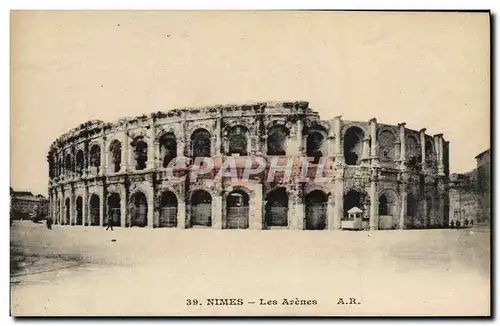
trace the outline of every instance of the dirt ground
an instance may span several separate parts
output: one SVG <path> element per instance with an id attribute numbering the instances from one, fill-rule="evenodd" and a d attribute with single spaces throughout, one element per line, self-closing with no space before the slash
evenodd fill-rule
<path id="1" fill-rule="evenodd" d="M 64 315 L 162 316 L 183 315 L 330 315 L 490 315 L 490 229 L 479 227 L 463 230 L 423 230 L 356 232 L 302 231 L 275 230 L 265 231 L 244 230 L 162 229 L 116 228 L 112 233 L 100 227 L 54 227 L 50 231 L 42 224 L 16 221 L 11 228 L 11 314 L 15 316 Z M 209 305 L 209 298 L 240 298 L 243 305 Z M 315 300 L 316 304 L 302 305 L 283 304 L 284 299 L 290 301 Z M 354 297 L 356 304 L 339 304 L 340 300 L 348 302 Z M 260 305 L 270 300 L 273 304 Z"/>

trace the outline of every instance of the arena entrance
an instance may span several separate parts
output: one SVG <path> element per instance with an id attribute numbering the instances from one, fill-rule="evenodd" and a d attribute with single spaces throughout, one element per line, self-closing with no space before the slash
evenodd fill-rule
<path id="1" fill-rule="evenodd" d="M 306 230 L 322 230 L 326 229 L 327 223 L 327 203 L 328 199 L 326 194 L 320 190 L 315 190 L 307 194 L 305 200 L 306 210 L 305 208 L 306 214 L 305 218 L 306 220 L 305 226 Z"/>
<path id="2" fill-rule="evenodd" d="M 98 226 L 100 223 L 100 207 L 99 198 L 97 195 L 93 194 L 91 197 L 90 202 L 90 225 L 93 226 Z"/>
<path id="3" fill-rule="evenodd" d="M 148 222 L 147 218 L 148 208 L 146 196 L 141 192 L 137 192 L 132 195 L 130 202 L 130 227 L 146 227 Z"/>
<path id="4" fill-rule="evenodd" d="M 230 229 L 244 229 L 248 228 L 249 224 L 249 197 L 247 193 L 241 190 L 234 190 L 227 195 L 226 202 L 226 219 L 225 228 Z"/>
<path id="5" fill-rule="evenodd" d="M 161 197 L 160 210 L 159 227 L 177 227 L 177 220 L 178 202 L 176 196 L 173 192 L 169 191 L 164 191 Z"/>
<path id="6" fill-rule="evenodd" d="M 76 201 L 76 209 L 77 213 L 76 220 L 76 225 L 82 225 L 83 223 L 83 201 L 82 197 L 78 197 Z"/>
<path id="7" fill-rule="evenodd" d="M 356 207 L 357 207 L 363 210 L 364 196 L 360 192 L 353 190 L 349 190 L 349 192 L 348 193 L 344 195 L 343 210 L 344 208 L 344 217 L 345 219 L 348 215 L 347 211 L 348 212 L 351 208 Z"/>
<path id="8" fill-rule="evenodd" d="M 288 195 L 286 192 L 285 188 L 279 188 L 269 192 L 266 197 L 265 212 L 265 219 L 264 217 L 265 228 L 278 227 L 288 227 Z"/>
<path id="9" fill-rule="evenodd" d="M 121 200 L 119 194 L 115 193 L 113 193 L 109 196 L 108 201 L 108 217 L 112 215 L 113 222 L 113 226 L 121 226 Z M 105 224 L 107 225 L 107 220 Z"/>
<path id="10" fill-rule="evenodd" d="M 68 225 L 70 222 L 70 211 L 71 213 L 70 206 L 70 200 L 68 197 L 65 202 L 65 219 L 63 224 Z"/>
<path id="11" fill-rule="evenodd" d="M 406 228 L 411 229 L 420 227 L 420 220 L 419 220 L 417 215 L 418 203 L 414 195 L 410 193 L 407 196 L 407 206 L 405 222 L 405 226 Z"/>
<path id="12" fill-rule="evenodd" d="M 381 230 L 396 229 L 399 223 L 397 216 L 396 202 L 396 198 L 395 194 L 391 191 L 386 191 L 380 195 L 379 200 L 379 208 L 378 213 L 379 211 L 378 229 Z"/>
<path id="13" fill-rule="evenodd" d="M 207 191 L 203 190 L 197 190 L 192 193 L 191 199 L 191 214 L 190 225 L 191 227 L 195 226 L 212 227 L 212 200 L 211 196 Z"/>

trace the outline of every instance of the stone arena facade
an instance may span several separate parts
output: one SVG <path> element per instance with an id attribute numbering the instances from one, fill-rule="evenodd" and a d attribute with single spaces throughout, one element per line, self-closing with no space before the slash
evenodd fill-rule
<path id="1" fill-rule="evenodd" d="M 357 206 L 360 229 L 368 230 L 440 227 L 448 224 L 449 212 L 448 182 L 449 170 L 449 144 L 441 134 L 430 136 L 424 128 L 418 131 L 406 128 L 404 122 L 397 125 L 381 124 L 375 118 L 368 121 L 348 121 L 339 116 L 323 121 L 317 112 L 309 108 L 309 102 L 263 102 L 238 105 L 220 105 L 203 108 L 178 109 L 130 118 L 125 118 L 113 123 L 89 121 L 61 136 L 51 146 L 48 154 L 49 172 L 49 212 L 56 225 L 104 226 L 109 216 L 113 218 L 114 226 L 125 227 L 176 228 L 341 230 L 353 218 L 348 212 Z M 312 157 L 312 163 L 306 167 L 307 176 L 314 175 L 322 165 L 320 173 L 328 182 L 303 181 L 293 177 L 287 181 L 280 172 L 268 178 L 272 166 L 245 178 L 214 177 L 216 169 L 232 158 L 236 163 L 239 177 L 246 159 L 259 157 L 269 163 L 274 159 Z M 215 163 L 213 171 L 194 179 L 189 173 L 196 167 L 192 161 L 172 167 L 169 163 L 180 157 L 194 158 L 211 157 Z M 293 175 L 304 166 L 299 162 L 289 166 Z M 184 182 L 174 182 L 169 175 L 184 176 Z"/>

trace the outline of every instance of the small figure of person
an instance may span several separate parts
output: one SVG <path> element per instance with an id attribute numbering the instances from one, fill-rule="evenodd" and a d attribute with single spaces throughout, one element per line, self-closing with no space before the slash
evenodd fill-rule
<path id="1" fill-rule="evenodd" d="M 450 223 L 450 228 L 452 228 L 453 229 L 455 225 L 454 221 L 452 220 Z"/>
<path id="2" fill-rule="evenodd" d="M 456 222 L 456 228 L 459 229 L 461 225 L 460 221 L 458 219 Z"/>
<path id="3" fill-rule="evenodd" d="M 474 224 L 474 220 L 471 219 L 470 223 L 472 227 Z"/>
<path id="4" fill-rule="evenodd" d="M 109 214 L 107 222 L 107 226 L 106 231 L 109 229 L 111 229 L 112 232 L 113 230 L 113 218 L 111 214 Z"/>
<path id="5" fill-rule="evenodd" d="M 469 224 L 469 220 L 467 219 L 465 219 L 464 224 L 466 228 Z"/>
<path id="6" fill-rule="evenodd" d="M 52 230 L 52 226 L 53 222 L 51 217 L 47 217 L 46 224 L 48 229 L 51 230 Z"/>

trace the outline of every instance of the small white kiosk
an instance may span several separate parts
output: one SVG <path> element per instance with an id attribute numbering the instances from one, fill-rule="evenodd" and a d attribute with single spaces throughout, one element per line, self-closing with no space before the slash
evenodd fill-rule
<path id="1" fill-rule="evenodd" d="M 363 211 L 359 208 L 357 207 L 353 207 L 347 212 L 348 214 L 348 218 L 344 220 L 343 219 L 341 223 L 341 227 L 342 229 L 353 230 L 359 230 L 363 229 L 362 220 L 362 215 Z"/>

